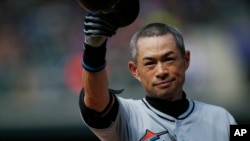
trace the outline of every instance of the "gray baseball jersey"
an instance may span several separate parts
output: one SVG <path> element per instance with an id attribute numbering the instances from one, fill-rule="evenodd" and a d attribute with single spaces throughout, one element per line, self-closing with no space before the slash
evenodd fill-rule
<path id="1" fill-rule="evenodd" d="M 153 107 L 144 99 L 139 100 L 125 99 L 117 96 L 119 107 L 118 114 L 115 120 L 108 128 L 102 129 L 97 129 L 92 127 L 88 127 L 103 141 L 229 141 L 229 137 L 230 133 L 229 129 L 231 124 L 236 124 L 235 120 L 229 112 L 224 109 L 224 108 L 188 99 L 189 103 L 188 109 L 181 115 L 177 119 L 171 116 L 161 112 Z"/>

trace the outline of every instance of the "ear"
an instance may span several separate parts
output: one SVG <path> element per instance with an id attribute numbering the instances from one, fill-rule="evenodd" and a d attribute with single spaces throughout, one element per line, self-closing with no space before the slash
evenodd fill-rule
<path id="1" fill-rule="evenodd" d="M 185 69 L 186 71 L 189 67 L 190 63 L 190 52 L 191 51 L 187 50 L 186 49 L 185 54 L 184 60 L 185 58 L 184 62 L 185 60 L 184 64 L 185 62 Z"/>
<path id="2" fill-rule="evenodd" d="M 132 61 L 129 61 L 128 63 L 128 67 L 132 75 L 139 81 L 140 81 L 140 76 L 139 76 L 136 63 Z"/>

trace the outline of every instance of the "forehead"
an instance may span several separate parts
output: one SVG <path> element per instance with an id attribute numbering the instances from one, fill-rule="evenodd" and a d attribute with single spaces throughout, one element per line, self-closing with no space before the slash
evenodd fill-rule
<path id="1" fill-rule="evenodd" d="M 137 54 L 138 56 L 136 57 L 141 57 L 155 55 L 160 55 L 165 53 L 169 51 L 176 52 L 178 52 L 178 50 L 174 36 L 171 34 L 165 34 L 167 35 L 157 36 L 147 37 L 139 38 L 137 44 L 137 52 L 138 50 Z"/>

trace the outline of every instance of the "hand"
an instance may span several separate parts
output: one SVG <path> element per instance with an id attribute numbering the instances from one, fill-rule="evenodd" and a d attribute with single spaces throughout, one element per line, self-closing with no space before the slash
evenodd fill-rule
<path id="1" fill-rule="evenodd" d="M 85 43 L 93 47 L 98 47 L 102 45 L 106 40 L 109 36 L 110 37 L 116 33 L 117 27 L 114 23 L 112 25 L 112 19 L 104 14 L 89 13 L 85 18 L 84 26 L 85 26 L 84 32 L 85 34 Z"/>

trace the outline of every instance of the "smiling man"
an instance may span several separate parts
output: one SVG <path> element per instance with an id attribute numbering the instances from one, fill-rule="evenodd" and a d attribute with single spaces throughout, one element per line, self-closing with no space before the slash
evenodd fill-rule
<path id="1" fill-rule="evenodd" d="M 105 64 L 106 40 L 111 34 L 104 35 L 100 35 L 95 32 L 91 35 L 95 38 L 101 36 L 102 38 L 96 47 L 96 39 L 94 44 L 85 41 L 85 49 L 83 61 L 83 79 L 84 85 L 80 97 L 80 106 L 83 119 L 87 126 L 95 133 L 97 137 L 104 141 L 184 141 L 229 141 L 229 137 L 230 133 L 229 128 L 231 124 L 236 124 L 235 120 L 229 112 L 223 108 L 213 105 L 208 104 L 187 98 L 186 94 L 183 90 L 183 85 L 185 81 L 185 73 L 189 66 L 190 60 L 190 52 L 185 49 L 183 38 L 178 29 L 169 25 L 162 23 L 153 23 L 145 26 L 135 33 L 131 40 L 131 45 L 132 61 L 129 61 L 128 66 L 131 73 L 141 84 L 145 90 L 145 97 L 139 100 L 127 99 L 114 95 L 121 92 L 115 90 L 109 89 L 107 75 L 105 68 Z M 94 21 L 94 23 L 99 25 L 91 27 L 101 31 L 114 28 L 103 26 L 103 22 L 98 22 Z M 110 30 L 112 35 L 116 32 Z"/>
<path id="2" fill-rule="evenodd" d="M 173 34 L 169 31 L 163 30 L 155 30 L 149 31 L 145 33 L 139 39 L 133 39 L 133 41 L 138 40 L 136 46 L 131 46 L 133 51 L 135 52 L 134 61 L 129 62 L 129 66 L 130 70 L 137 80 L 138 79 L 140 81 L 146 90 L 147 96 L 152 97 L 163 99 L 170 101 L 180 100 L 182 96 L 182 87 L 184 83 L 185 77 L 185 72 L 189 65 L 190 59 L 190 55 L 189 51 L 185 51 L 183 45 L 178 45 Z M 133 37 L 137 38 L 137 36 Z"/>

